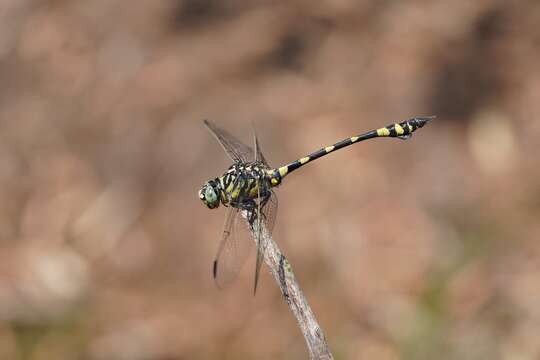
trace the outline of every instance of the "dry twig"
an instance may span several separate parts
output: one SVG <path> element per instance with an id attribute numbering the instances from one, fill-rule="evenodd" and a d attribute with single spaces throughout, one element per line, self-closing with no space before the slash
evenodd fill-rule
<path id="1" fill-rule="evenodd" d="M 280 288 L 284 298 L 296 319 L 300 329 L 306 341 L 310 359 L 322 359 L 327 360 L 334 359 L 327 344 L 324 334 L 315 317 L 300 287 L 295 278 L 291 265 L 282 253 L 277 244 L 269 234 L 262 223 L 261 231 L 263 244 L 265 262 Z M 258 223 L 256 220 L 253 225 L 252 234 L 253 239 L 256 241 L 256 236 Z M 242 215 L 247 220 L 247 213 L 244 211 Z"/>

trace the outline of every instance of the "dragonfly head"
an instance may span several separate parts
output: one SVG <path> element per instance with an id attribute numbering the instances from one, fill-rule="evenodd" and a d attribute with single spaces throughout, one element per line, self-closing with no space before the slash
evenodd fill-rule
<path id="1" fill-rule="evenodd" d="M 199 191 L 199 197 L 201 200 L 208 208 L 213 209 L 219 207 L 220 203 L 219 194 L 219 182 L 215 180 L 210 180 L 205 183 Z"/>

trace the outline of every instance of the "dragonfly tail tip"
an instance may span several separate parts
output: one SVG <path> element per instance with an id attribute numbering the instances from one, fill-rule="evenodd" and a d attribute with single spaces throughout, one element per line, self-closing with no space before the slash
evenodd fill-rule
<path id="1" fill-rule="evenodd" d="M 417 119 L 421 120 L 425 123 L 427 123 L 432 120 L 436 119 L 438 117 L 435 115 L 432 115 L 428 116 L 418 117 Z"/>

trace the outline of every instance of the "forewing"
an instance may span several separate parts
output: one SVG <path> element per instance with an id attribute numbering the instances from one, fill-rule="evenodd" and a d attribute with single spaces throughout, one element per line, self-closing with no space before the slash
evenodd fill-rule
<path id="1" fill-rule="evenodd" d="M 266 244 L 265 239 L 262 235 L 262 227 L 261 225 L 263 221 L 260 192 L 261 188 L 261 184 L 259 184 L 258 189 L 258 198 L 256 212 L 256 220 L 255 220 L 257 224 L 254 228 L 254 232 L 256 239 L 256 260 L 254 280 L 254 294 L 256 293 L 260 271 L 261 266 L 264 259 L 264 255 L 266 248 Z"/>
<path id="2" fill-rule="evenodd" d="M 222 236 L 214 263 L 213 268 L 213 273 L 214 279 L 218 288 L 222 289 L 233 283 L 245 262 L 249 254 L 252 247 L 252 239 L 248 238 L 250 233 L 246 223 L 239 214 L 240 210 L 236 208 L 230 207 L 228 209 Z"/>
<path id="3" fill-rule="evenodd" d="M 204 120 L 204 124 L 213 135 L 223 147 L 225 151 L 232 160 L 236 162 L 242 161 L 243 162 L 250 162 L 254 160 L 254 153 L 253 149 L 240 141 L 226 131 L 222 129 L 217 127 L 213 124 L 207 120 Z"/>
<path id="4" fill-rule="evenodd" d="M 269 164 L 268 163 L 261 150 L 259 141 L 255 134 L 256 143 L 257 159 L 263 163 L 265 165 L 270 168 Z"/>
<path id="5" fill-rule="evenodd" d="M 270 167 L 262 152 L 260 147 L 260 143 L 256 132 L 255 125 L 252 121 L 253 136 L 254 138 L 254 145 L 256 153 L 254 154 L 255 158 L 255 160 L 261 161 L 262 163 L 268 167 Z"/>
<path id="6" fill-rule="evenodd" d="M 254 284 L 254 293 L 256 292 L 260 271 L 266 250 L 267 245 L 265 236 L 263 236 L 261 224 L 262 223 L 266 229 L 268 236 L 271 236 L 274 227 L 278 206 L 277 197 L 274 192 L 270 190 L 271 194 L 267 203 L 263 207 L 261 202 L 258 201 L 256 221 L 256 225 L 253 233 L 255 234 L 257 247 L 257 253 Z M 260 190 L 258 194 L 260 200 Z M 258 222 L 260 218 L 261 223 Z"/>
<path id="7" fill-rule="evenodd" d="M 273 231 L 277 214 L 278 208 L 278 199 L 274 191 L 270 189 L 271 195 L 268 202 L 262 209 L 263 217 L 267 231 L 271 235 Z"/>

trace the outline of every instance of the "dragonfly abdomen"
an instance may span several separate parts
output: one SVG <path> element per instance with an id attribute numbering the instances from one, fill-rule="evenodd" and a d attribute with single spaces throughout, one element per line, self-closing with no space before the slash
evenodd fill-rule
<path id="1" fill-rule="evenodd" d="M 322 148 L 302 158 L 296 160 L 284 166 L 274 169 L 268 171 L 268 175 L 272 186 L 278 186 L 281 182 L 282 178 L 290 173 L 306 164 L 330 153 L 353 144 L 359 142 L 373 138 L 382 137 L 397 137 L 404 140 L 410 138 L 413 132 L 422 127 L 434 117 L 417 117 L 399 123 L 395 123 L 378 129 L 369 131 L 365 133 L 345 139 L 332 145 Z"/>

